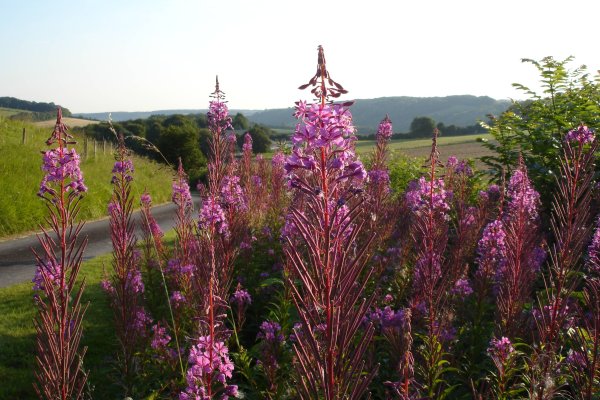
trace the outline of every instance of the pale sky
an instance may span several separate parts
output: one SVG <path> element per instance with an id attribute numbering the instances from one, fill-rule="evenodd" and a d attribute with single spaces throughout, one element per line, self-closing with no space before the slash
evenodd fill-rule
<path id="1" fill-rule="evenodd" d="M 331 77 L 350 91 L 343 99 L 403 96 L 487 95 L 498 99 L 523 97 L 510 84 L 516 82 L 536 86 L 537 74 L 533 66 L 521 63 L 521 58 L 539 59 L 546 56 L 562 59 L 574 55 L 573 68 L 585 63 L 592 73 L 600 68 L 597 19 L 600 14 L 600 0 L 506 0 L 376 0 L 354 1 L 300 0 L 295 2 L 283 0 L 195 0 L 130 0 L 64 1 L 0 0 L 0 95 L 61 104 L 74 112 L 139 111 L 206 108 L 218 74 L 231 108 L 257 109 L 287 107 L 300 99 L 310 100 L 310 93 L 296 89 L 308 81 L 316 71 L 317 45 L 323 44 Z"/>

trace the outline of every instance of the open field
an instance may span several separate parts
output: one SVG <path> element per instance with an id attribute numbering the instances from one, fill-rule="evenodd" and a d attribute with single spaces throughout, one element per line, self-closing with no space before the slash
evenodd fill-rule
<path id="1" fill-rule="evenodd" d="M 67 117 L 63 117 L 63 121 L 67 126 L 72 127 L 84 127 L 91 124 L 96 124 L 101 121 L 96 121 L 84 119 Z M 54 119 L 49 120 L 36 122 L 35 121 L 34 125 L 44 128 L 50 128 L 54 127 L 56 120 Z"/>
<path id="2" fill-rule="evenodd" d="M 20 121 L 13 121 L 0 117 L 0 151 L 4 155 L 0 161 L 0 173 L 4 190 L 0 191 L 0 238 L 22 233 L 38 229 L 40 223 L 47 212 L 44 202 L 36 195 L 42 176 L 41 166 L 42 158 L 40 151 L 47 148 L 45 142 L 51 132 L 51 128 L 42 128 Z M 99 147 L 95 157 L 91 148 L 86 159 L 84 154 L 82 140 L 76 137 L 80 142 L 75 147 L 82 158 L 81 167 L 89 193 L 82 201 L 80 215 L 83 220 L 96 219 L 107 215 L 107 206 L 112 190 L 110 182 L 114 159 L 108 148 Z M 171 193 L 172 172 L 170 168 L 144 158 L 132 156 L 136 170 L 133 189 L 136 200 L 146 187 L 157 204 L 168 201 Z M 24 127 L 26 131 L 26 143 L 22 145 L 22 133 Z"/>

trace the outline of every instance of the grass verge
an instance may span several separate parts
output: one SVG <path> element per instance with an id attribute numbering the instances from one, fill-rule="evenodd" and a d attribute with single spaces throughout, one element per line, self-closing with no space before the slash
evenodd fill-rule
<path id="1" fill-rule="evenodd" d="M 0 151 L 3 155 L 0 159 L 0 176 L 3 189 L 0 193 L 0 238 L 30 231 L 37 230 L 47 211 L 44 202 L 36 196 L 42 176 L 41 166 L 42 158 L 40 151 L 47 149 L 45 142 L 50 135 L 52 128 L 42 128 L 23 122 L 9 120 L 0 116 Z M 74 138 L 80 142 L 75 146 L 82 159 L 81 166 L 88 191 L 81 204 L 80 218 L 86 220 L 96 219 L 107 215 L 107 206 L 112 192 L 111 181 L 114 158 L 107 147 L 105 151 L 99 145 L 94 157 L 92 146 L 88 145 L 88 158 L 84 157 L 82 138 Z M 171 193 L 172 169 L 166 166 L 141 157 L 133 156 L 135 171 L 133 185 L 133 197 L 138 198 L 146 187 L 153 197 L 154 205 L 169 201 Z M 24 127 L 26 131 L 26 143 L 22 144 L 22 133 Z"/>

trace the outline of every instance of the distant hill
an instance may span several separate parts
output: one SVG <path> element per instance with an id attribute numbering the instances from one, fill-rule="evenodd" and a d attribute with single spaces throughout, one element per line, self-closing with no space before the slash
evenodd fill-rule
<path id="1" fill-rule="evenodd" d="M 170 110 L 140 111 L 141 112 L 123 112 L 119 111 L 111 112 L 89 113 L 78 113 L 74 116 L 80 118 L 97 120 L 102 121 L 107 121 L 110 114 L 113 121 L 118 122 L 137 119 L 144 119 L 154 115 L 163 115 L 167 116 L 177 114 L 187 115 L 194 114 L 204 114 L 209 110 L 205 109 L 172 109 Z M 239 112 L 247 116 L 254 114 L 257 110 L 241 110 L 231 109 L 229 114 L 234 115 Z"/>
<path id="2" fill-rule="evenodd" d="M 37 113 L 55 113 L 58 106 L 52 102 L 48 103 L 23 100 L 12 97 L 0 97 L 0 107 L 4 108 L 21 110 L 26 111 Z M 64 116 L 70 116 L 71 112 L 66 108 L 62 106 L 62 111 Z"/>
<path id="3" fill-rule="evenodd" d="M 473 125 L 482 120 L 487 120 L 486 114 L 499 114 L 509 108 L 510 100 L 496 100 L 487 96 L 458 95 L 442 97 L 387 97 L 372 99 L 357 99 L 351 109 L 355 126 L 357 126 L 359 133 L 371 133 L 375 132 L 379 123 L 387 113 L 392 120 L 395 132 L 408 132 L 412 120 L 416 117 L 424 116 L 432 118 L 437 122 L 442 122 L 446 125 L 467 126 Z M 250 121 L 273 127 L 294 127 L 296 122 L 292 115 L 293 111 L 292 107 L 284 109 L 273 109 L 256 112 L 249 117 Z"/>
<path id="4" fill-rule="evenodd" d="M 411 123 L 414 118 L 424 116 L 432 118 L 437 122 L 443 122 L 446 126 L 453 125 L 463 127 L 473 125 L 482 120 L 487 120 L 486 115 L 491 114 L 497 115 L 506 110 L 511 102 L 507 100 L 496 100 L 488 96 L 457 95 L 442 97 L 386 97 L 371 99 L 357 99 L 351 109 L 355 124 L 361 134 L 374 133 L 379 123 L 387 113 L 392 120 L 395 132 L 408 132 Z M 239 112 L 243 114 L 252 122 L 278 128 L 290 128 L 295 126 L 296 120 L 292 117 L 293 112 L 292 108 L 263 110 L 231 109 L 229 114 L 234 115 Z M 110 112 L 113 121 L 117 122 L 138 119 L 144 119 L 154 115 L 163 115 L 167 116 L 177 114 L 189 115 L 194 114 L 205 114 L 207 109 L 174 109 L 137 112 Z M 109 112 L 100 113 L 76 113 L 75 117 L 104 121 L 108 120 Z"/>

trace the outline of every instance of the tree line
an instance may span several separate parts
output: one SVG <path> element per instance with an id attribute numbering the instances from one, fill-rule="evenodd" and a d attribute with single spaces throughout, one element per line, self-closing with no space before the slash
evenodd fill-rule
<path id="1" fill-rule="evenodd" d="M 176 165 L 181 157 L 183 165 L 189 176 L 191 182 L 196 182 L 203 179 L 206 173 L 207 159 L 210 152 L 210 134 L 206 115 L 202 114 L 184 115 L 176 114 L 167 116 L 162 115 L 152 116 L 146 119 L 138 119 L 113 123 L 115 130 L 124 134 L 127 139 L 127 146 L 137 154 L 143 155 L 160 162 L 167 162 L 172 165 Z M 253 152 L 262 153 L 269 151 L 271 144 L 271 135 L 276 136 L 274 132 L 262 125 L 250 123 L 244 115 L 238 113 L 232 119 L 232 124 L 237 136 L 238 146 L 241 150 L 244 132 L 249 132 L 253 140 Z M 110 130 L 107 122 L 92 124 L 80 129 L 87 135 L 97 140 L 108 140 L 115 141 L 114 135 Z"/>

